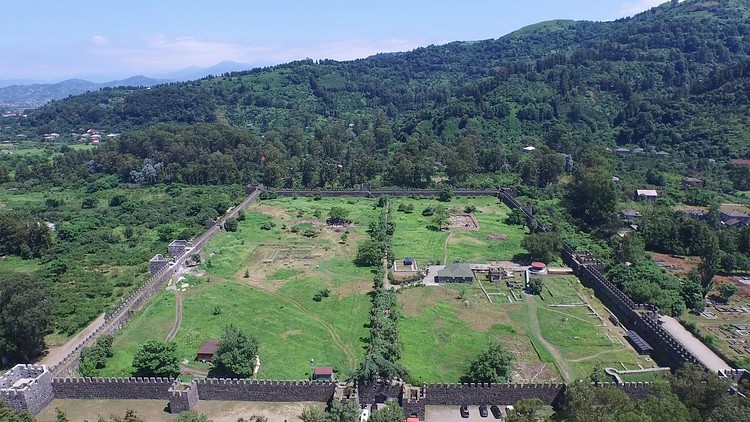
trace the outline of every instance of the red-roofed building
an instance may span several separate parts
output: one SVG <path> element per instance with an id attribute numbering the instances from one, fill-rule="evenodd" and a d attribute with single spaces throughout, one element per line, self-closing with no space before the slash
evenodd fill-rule
<path id="1" fill-rule="evenodd" d="M 750 166 L 750 159 L 732 159 L 731 162 L 734 165 L 739 165 Z"/>
<path id="2" fill-rule="evenodd" d="M 214 355 L 218 349 L 218 340 L 211 339 L 209 340 L 205 340 L 200 347 L 197 353 L 196 360 L 200 361 L 205 362 L 211 361 Z"/>
<path id="3" fill-rule="evenodd" d="M 326 380 L 331 380 L 333 377 L 334 368 L 329 366 L 324 367 L 315 367 L 313 374 L 313 380 L 317 380 L 321 379 Z"/>

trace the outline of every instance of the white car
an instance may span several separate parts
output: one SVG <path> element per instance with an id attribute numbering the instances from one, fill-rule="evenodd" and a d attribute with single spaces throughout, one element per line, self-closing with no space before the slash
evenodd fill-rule
<path id="1" fill-rule="evenodd" d="M 367 422 L 369 418 L 370 414 L 370 410 L 366 407 L 361 410 L 360 421 L 363 422 Z"/>

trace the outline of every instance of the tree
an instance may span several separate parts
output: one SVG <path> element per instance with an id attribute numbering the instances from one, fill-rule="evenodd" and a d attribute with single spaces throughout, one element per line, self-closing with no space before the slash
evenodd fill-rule
<path id="1" fill-rule="evenodd" d="M 380 408 L 370 415 L 369 422 L 404 422 L 404 410 L 397 402 L 393 401 L 388 403 L 384 408 Z"/>
<path id="2" fill-rule="evenodd" d="M 58 408 L 55 408 L 56 417 L 55 421 L 58 422 L 70 422 L 70 420 L 67 416 L 65 412 Z"/>
<path id="3" fill-rule="evenodd" d="M 603 368 L 598 364 L 596 364 L 593 369 L 589 377 L 590 381 L 595 384 L 599 384 L 603 382 L 607 379 L 607 375 Z"/>
<path id="4" fill-rule="evenodd" d="M 632 232 L 625 235 L 626 236 L 615 243 L 615 256 L 618 263 L 625 263 L 629 262 L 633 264 L 637 264 L 645 258 L 645 243 L 639 234 Z M 620 236 L 613 236 L 618 238 Z"/>
<path id="5" fill-rule="evenodd" d="M 506 224 L 511 225 L 517 225 L 524 226 L 526 223 L 526 217 L 524 213 L 519 208 L 514 208 L 508 215 L 505 221 Z"/>
<path id="6" fill-rule="evenodd" d="M 332 400 L 326 421 L 329 422 L 360 422 L 360 408 L 357 402 L 353 400 L 350 400 L 344 403 L 338 400 Z"/>
<path id="7" fill-rule="evenodd" d="M 51 289 L 48 283 L 28 274 L 16 273 L 0 274 L 0 279 L 4 280 L 0 284 L 0 356 L 12 356 L 28 362 L 40 354 L 45 348 L 44 337 L 48 332 L 48 327 L 51 321 L 53 308 Z"/>
<path id="8" fill-rule="evenodd" d="M 370 239 L 367 239 L 360 242 L 358 246 L 358 251 L 354 261 L 358 266 L 380 266 L 383 258 L 383 253 L 378 243 Z"/>
<path id="9" fill-rule="evenodd" d="M 443 202 L 450 202 L 453 197 L 453 193 L 451 189 L 446 187 L 444 187 L 439 190 L 438 201 Z"/>
<path id="10" fill-rule="evenodd" d="M 694 365 L 688 364 L 678 369 L 670 381 L 672 393 L 676 395 L 687 408 L 693 416 L 693 420 L 705 420 L 719 405 L 729 389 L 729 383 L 727 379 L 719 379 L 716 374 Z"/>
<path id="11" fill-rule="evenodd" d="M 199 414 L 192 410 L 180 413 L 177 419 L 177 422 L 213 422 L 204 414 Z"/>
<path id="12" fill-rule="evenodd" d="M 326 413 L 318 408 L 310 405 L 304 408 L 299 418 L 304 422 L 326 422 Z"/>
<path id="13" fill-rule="evenodd" d="M 96 199 L 92 197 L 86 197 L 82 200 L 81 207 L 81 208 L 86 209 L 96 208 L 97 203 Z"/>
<path id="14" fill-rule="evenodd" d="M 483 351 L 478 354 L 470 364 L 467 373 L 464 377 L 466 382 L 489 383 L 499 383 L 508 382 L 510 378 L 513 360 L 513 355 L 497 342 L 493 342 Z"/>
<path id="15" fill-rule="evenodd" d="M 0 397 L 0 421 L 5 422 L 36 422 L 36 420 L 32 414 L 27 411 L 23 411 L 17 414 L 14 409 L 9 406 L 4 398 Z"/>
<path id="16" fill-rule="evenodd" d="M 725 302 L 729 302 L 730 298 L 740 290 L 736 285 L 728 283 L 720 284 L 718 289 L 720 293 L 721 297 Z"/>
<path id="17" fill-rule="evenodd" d="M 349 218 L 349 211 L 342 207 L 335 206 L 330 209 L 329 213 L 328 222 L 329 224 L 338 225 L 347 224 L 350 222 Z"/>
<path id="18" fill-rule="evenodd" d="M 544 288 L 544 283 L 542 279 L 537 277 L 530 280 L 529 285 L 529 290 L 531 294 L 536 295 L 541 295 L 542 292 Z"/>
<path id="19" fill-rule="evenodd" d="M 229 219 L 224 222 L 224 229 L 228 232 L 236 232 L 238 228 L 238 224 L 236 219 Z"/>
<path id="20" fill-rule="evenodd" d="M 145 376 L 175 377 L 180 374 L 179 361 L 177 354 L 176 344 L 172 342 L 167 343 L 154 340 L 146 340 L 136 353 L 133 360 L 133 365 L 138 375 Z"/>
<path id="21" fill-rule="evenodd" d="M 431 220 L 432 224 L 438 229 L 442 229 L 444 227 L 449 225 L 450 223 L 449 213 L 445 207 L 441 205 L 436 205 L 433 210 L 433 216 Z"/>
<path id="22" fill-rule="evenodd" d="M 545 233 L 535 233 L 527 234 L 522 242 L 521 246 L 528 251 L 532 259 L 548 263 L 552 261 L 557 257 L 562 246 L 562 241 L 558 232 L 547 232 Z"/>
<path id="23" fill-rule="evenodd" d="M 506 420 L 509 422 L 536 422 L 540 420 L 541 411 L 544 407 L 544 404 L 541 399 L 537 398 L 520 400 L 515 403 L 513 409 L 507 412 Z"/>
<path id="24" fill-rule="evenodd" d="M 235 377 L 252 377 L 259 346 L 257 339 L 242 332 L 231 324 L 225 327 L 217 347 L 217 351 L 213 357 L 212 361 L 220 371 Z"/>

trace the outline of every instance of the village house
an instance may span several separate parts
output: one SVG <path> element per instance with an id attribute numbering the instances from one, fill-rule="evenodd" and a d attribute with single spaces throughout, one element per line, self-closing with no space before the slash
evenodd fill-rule
<path id="1" fill-rule="evenodd" d="M 650 189 L 638 189 L 635 193 L 635 200 L 643 200 L 647 202 L 652 202 L 656 201 L 658 195 L 656 190 Z"/>
<path id="2" fill-rule="evenodd" d="M 439 271 L 435 277 L 435 283 L 470 283 L 473 281 L 474 275 L 470 264 L 462 263 L 454 263 L 448 265 L 443 269 Z"/>
<path id="3" fill-rule="evenodd" d="M 637 154 L 642 154 L 646 151 L 642 148 L 636 148 L 632 150 L 631 153 L 632 154 L 639 155 Z"/>
<path id="4" fill-rule="evenodd" d="M 218 349 L 218 340 L 213 339 L 209 339 L 204 341 L 197 352 L 196 356 L 196 360 L 202 362 L 210 362 Z"/>
<path id="5" fill-rule="evenodd" d="M 618 155 L 628 155 L 631 153 L 630 149 L 626 148 L 617 148 L 614 152 Z"/>
<path id="6" fill-rule="evenodd" d="M 684 177 L 682 180 L 682 185 L 684 188 L 688 188 L 695 187 L 702 188 L 704 185 L 704 181 L 701 179 L 690 177 Z"/>
<path id="7" fill-rule="evenodd" d="M 319 367 L 314 368 L 312 379 L 315 380 L 329 380 L 333 379 L 334 368 L 329 366 Z"/>
<path id="8" fill-rule="evenodd" d="M 703 209 L 688 209 L 683 211 L 683 212 L 686 216 L 698 219 L 702 219 L 709 212 Z"/>
<path id="9" fill-rule="evenodd" d="M 732 159 L 731 162 L 731 164 L 741 166 L 750 166 L 750 159 Z"/>
<path id="10" fill-rule="evenodd" d="M 641 213 L 633 209 L 622 209 L 618 214 L 619 219 L 624 222 L 628 224 L 635 224 L 639 222 L 642 216 Z"/>
<path id="11" fill-rule="evenodd" d="M 738 227 L 750 224 L 750 217 L 746 214 L 735 210 L 730 211 L 720 211 L 720 219 L 722 223 L 726 226 L 731 227 Z"/>

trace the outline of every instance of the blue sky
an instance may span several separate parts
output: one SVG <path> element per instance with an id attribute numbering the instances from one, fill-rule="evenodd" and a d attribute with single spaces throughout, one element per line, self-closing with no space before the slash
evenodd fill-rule
<path id="1" fill-rule="evenodd" d="M 82 77 L 100 81 L 140 74 L 152 76 L 193 66 L 207 67 L 226 60 L 260 65 L 275 64 L 308 57 L 344 60 L 368 56 L 379 52 L 406 51 L 422 46 L 460 40 L 474 40 L 496 38 L 526 25 L 551 19 L 610 20 L 634 14 L 660 4 L 663 0 L 379 0 L 267 0 L 28 0 L 8 1 L 0 5 L 0 25 L 3 35 L 0 39 L 0 79 L 35 79 L 53 81 L 74 77 Z"/>

